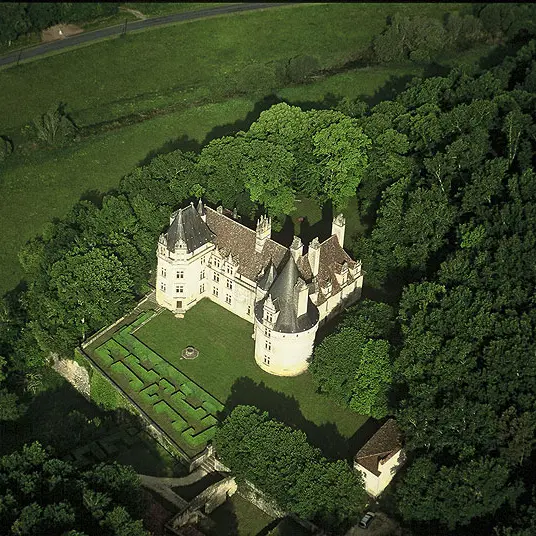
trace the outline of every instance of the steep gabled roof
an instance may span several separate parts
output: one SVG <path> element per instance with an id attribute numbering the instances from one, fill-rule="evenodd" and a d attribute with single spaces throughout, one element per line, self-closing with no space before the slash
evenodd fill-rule
<path id="1" fill-rule="evenodd" d="M 378 466 L 380 459 L 384 458 L 389 455 L 398 451 L 402 448 L 401 434 L 395 419 L 389 419 L 372 437 L 358 452 L 355 457 L 355 461 L 376 475 L 379 476 Z"/>
<path id="2" fill-rule="evenodd" d="M 175 211 L 173 220 L 166 234 L 167 245 L 168 249 L 174 251 L 177 245 L 182 242 L 186 247 L 189 254 L 201 246 L 214 240 L 214 236 L 193 205 Z"/>

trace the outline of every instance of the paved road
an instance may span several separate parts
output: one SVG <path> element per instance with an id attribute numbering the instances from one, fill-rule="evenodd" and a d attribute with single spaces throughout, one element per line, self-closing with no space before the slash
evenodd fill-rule
<path id="1" fill-rule="evenodd" d="M 206 18 L 210 16 L 256 10 L 295 4 L 300 2 L 278 3 L 246 3 L 227 6 L 214 7 L 190 12 L 173 14 L 155 18 L 131 22 L 127 23 L 127 32 L 144 29 L 177 22 Z M 18 62 L 20 54 L 20 61 L 62 49 L 112 36 L 121 34 L 124 29 L 124 24 L 84 33 L 47 43 L 31 48 L 20 50 L 0 57 L 0 66 Z"/>

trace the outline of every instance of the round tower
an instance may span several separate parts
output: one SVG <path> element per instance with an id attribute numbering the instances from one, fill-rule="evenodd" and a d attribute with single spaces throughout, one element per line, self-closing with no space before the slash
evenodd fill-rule
<path id="1" fill-rule="evenodd" d="M 254 311 L 255 315 L 255 360 L 262 369 L 272 374 L 282 376 L 296 376 L 307 370 L 312 352 L 319 319 L 319 312 L 308 296 L 308 287 L 300 277 L 294 260 L 291 255 L 286 264 L 271 286 L 267 295 L 256 303 Z"/>

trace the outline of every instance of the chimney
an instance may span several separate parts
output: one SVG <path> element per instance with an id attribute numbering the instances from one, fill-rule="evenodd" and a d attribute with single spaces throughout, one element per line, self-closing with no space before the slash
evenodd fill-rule
<path id="1" fill-rule="evenodd" d="M 200 216 L 201 216 L 202 220 L 206 223 L 206 212 L 203 204 L 201 199 L 199 199 L 197 206 L 197 211 Z"/>
<path id="2" fill-rule="evenodd" d="M 333 219 L 332 226 L 332 235 L 335 235 L 337 238 L 341 247 L 344 247 L 345 225 L 345 219 L 342 213 Z"/>
<path id="3" fill-rule="evenodd" d="M 313 277 L 318 275 L 319 268 L 320 254 L 320 244 L 317 236 L 309 243 L 308 255 L 308 259 L 310 264 Z"/>
<path id="4" fill-rule="evenodd" d="M 301 316 L 307 312 L 308 292 L 308 288 L 304 281 L 299 277 L 295 286 L 295 291 L 297 295 L 297 317 Z"/>
<path id="5" fill-rule="evenodd" d="M 293 241 L 290 247 L 290 252 L 295 262 L 297 262 L 299 258 L 303 255 L 303 246 L 302 242 L 300 238 L 296 236 L 294 236 Z"/>
<path id="6" fill-rule="evenodd" d="M 256 231 L 256 237 L 255 250 L 257 253 L 261 253 L 266 242 L 271 236 L 271 219 L 265 216 L 261 216 L 257 224 Z"/>
<path id="7" fill-rule="evenodd" d="M 220 204 L 217 208 L 217 213 L 219 214 L 223 214 L 223 206 L 221 205 Z"/>

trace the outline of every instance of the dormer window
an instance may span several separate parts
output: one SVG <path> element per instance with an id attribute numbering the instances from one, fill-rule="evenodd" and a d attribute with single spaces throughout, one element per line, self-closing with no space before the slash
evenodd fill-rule
<path id="1" fill-rule="evenodd" d="M 267 322 L 272 323 L 273 319 L 272 313 L 267 312 L 265 316 Z"/>

